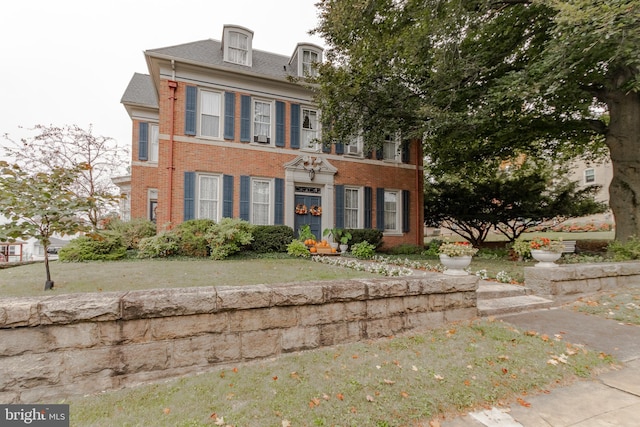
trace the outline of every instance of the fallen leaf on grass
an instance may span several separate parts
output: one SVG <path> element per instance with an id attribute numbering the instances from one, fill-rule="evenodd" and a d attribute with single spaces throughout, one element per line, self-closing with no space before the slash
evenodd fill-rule
<path id="1" fill-rule="evenodd" d="M 441 427 L 439 420 L 431 420 L 429 423 L 429 427 Z"/>
<path id="2" fill-rule="evenodd" d="M 386 379 L 383 379 L 383 382 L 386 384 L 390 385 L 395 384 L 395 381 Z"/>
<path id="3" fill-rule="evenodd" d="M 444 380 L 444 377 L 438 374 L 434 374 L 434 378 L 437 380 Z"/>
<path id="4" fill-rule="evenodd" d="M 164 408 L 163 411 L 163 413 L 167 415 L 171 412 L 170 408 Z"/>
<path id="5" fill-rule="evenodd" d="M 375 400 L 371 395 L 367 395 L 366 398 L 367 401 L 370 402 L 374 402 Z"/>
<path id="6" fill-rule="evenodd" d="M 403 391 L 400 393 L 401 397 L 406 398 L 410 397 L 409 396 L 409 394 L 407 392 Z"/>
<path id="7" fill-rule="evenodd" d="M 517 398 L 516 400 L 521 406 L 526 407 L 531 407 L 531 403 L 528 402 L 521 398 Z"/>
<path id="8" fill-rule="evenodd" d="M 286 420 L 282 420 L 282 427 L 291 427 L 291 425 L 290 421 Z"/>

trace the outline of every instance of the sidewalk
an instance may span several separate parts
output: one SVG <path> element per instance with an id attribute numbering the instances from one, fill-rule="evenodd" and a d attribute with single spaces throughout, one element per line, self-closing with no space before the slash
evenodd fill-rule
<path id="1" fill-rule="evenodd" d="M 564 341 L 576 344 L 583 344 L 590 349 L 612 355 L 623 365 L 617 370 L 611 370 L 598 376 L 596 379 L 579 381 L 569 386 L 555 389 L 548 394 L 527 396 L 526 400 L 531 406 L 525 407 L 514 402 L 510 408 L 493 408 L 489 410 L 474 412 L 455 419 L 441 422 L 441 427 L 597 427 L 605 426 L 628 427 L 640 427 L 640 326 L 621 324 L 615 321 L 576 312 L 568 309 L 556 308 L 505 316 L 501 319 L 522 329 L 535 331 L 550 335 L 561 334 Z"/>

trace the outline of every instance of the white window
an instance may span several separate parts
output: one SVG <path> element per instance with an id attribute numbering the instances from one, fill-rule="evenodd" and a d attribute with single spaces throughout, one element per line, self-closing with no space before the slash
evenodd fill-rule
<path id="1" fill-rule="evenodd" d="M 271 103 L 256 100 L 254 103 L 254 119 L 253 123 L 254 137 L 254 142 L 269 144 L 271 141 Z"/>
<path id="2" fill-rule="evenodd" d="M 198 175 L 198 182 L 197 218 L 206 219 L 219 220 L 220 216 L 220 190 L 221 180 L 219 176 L 213 175 Z"/>
<path id="3" fill-rule="evenodd" d="M 345 188 L 344 201 L 344 227 L 354 229 L 361 228 L 359 219 L 360 217 L 360 209 L 361 203 L 360 196 L 362 192 L 357 188 Z"/>
<path id="4" fill-rule="evenodd" d="M 302 53 L 302 70 L 303 76 L 317 76 L 317 70 L 316 65 L 319 61 L 319 56 L 318 52 L 304 49 Z"/>
<path id="5" fill-rule="evenodd" d="M 400 196 L 400 191 L 385 191 L 384 196 L 384 232 L 396 232 L 400 230 L 399 222 L 400 214 L 399 216 L 400 202 L 399 204 Z"/>
<path id="6" fill-rule="evenodd" d="M 121 191 L 121 196 L 119 200 L 120 212 L 120 219 L 125 222 L 131 220 L 131 206 L 130 193 Z"/>
<path id="7" fill-rule="evenodd" d="M 229 31 L 228 36 L 228 61 L 238 64 L 245 65 L 249 65 L 249 35 L 235 31 Z"/>
<path id="8" fill-rule="evenodd" d="M 258 225 L 267 225 L 271 224 L 270 212 L 271 200 L 271 183 L 269 180 L 259 179 L 252 179 L 251 200 L 251 223 Z"/>
<path id="9" fill-rule="evenodd" d="M 361 136 L 357 136 L 359 137 L 355 138 L 349 142 L 350 143 L 345 146 L 345 153 L 349 155 L 360 156 L 362 155 L 363 151 L 363 140 Z"/>
<path id="10" fill-rule="evenodd" d="M 147 192 L 147 217 L 151 222 L 156 222 L 157 217 L 158 195 L 158 190 L 153 188 L 149 188 Z"/>
<path id="11" fill-rule="evenodd" d="M 158 162 L 159 140 L 159 126 L 156 124 L 150 124 L 149 129 L 149 162 Z"/>
<path id="12" fill-rule="evenodd" d="M 320 146 L 318 139 L 318 116 L 317 111 L 303 108 L 302 111 L 302 147 L 308 149 L 319 150 Z"/>
<path id="13" fill-rule="evenodd" d="M 594 183 L 596 179 L 595 174 L 595 169 L 591 168 L 584 170 L 584 180 L 586 184 L 593 183 Z"/>
<path id="14" fill-rule="evenodd" d="M 383 143 L 383 159 L 389 161 L 399 161 L 399 139 L 387 134 Z"/>
<path id="15" fill-rule="evenodd" d="M 200 93 L 200 134 L 203 136 L 218 138 L 220 133 L 221 111 L 222 110 L 221 103 L 222 98 L 221 93 L 201 90 Z"/>

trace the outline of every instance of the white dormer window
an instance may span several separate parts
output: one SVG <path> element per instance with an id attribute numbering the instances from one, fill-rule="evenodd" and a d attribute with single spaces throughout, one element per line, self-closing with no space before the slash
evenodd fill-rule
<path id="1" fill-rule="evenodd" d="M 251 66 L 252 50 L 252 41 L 253 33 L 249 30 L 242 27 L 229 26 L 225 26 L 223 36 L 224 61 L 242 65 Z"/>
<path id="2" fill-rule="evenodd" d="M 317 76 L 317 71 L 316 64 L 318 63 L 319 57 L 318 52 L 306 49 L 304 49 L 302 59 L 302 66 L 303 76 Z"/>
<path id="3" fill-rule="evenodd" d="M 322 62 L 322 55 L 323 49 L 313 44 L 301 43 L 296 46 L 296 48 L 289 62 L 289 64 L 297 71 L 297 75 L 301 77 L 309 77 L 316 76 L 318 72 L 316 66 Z"/>

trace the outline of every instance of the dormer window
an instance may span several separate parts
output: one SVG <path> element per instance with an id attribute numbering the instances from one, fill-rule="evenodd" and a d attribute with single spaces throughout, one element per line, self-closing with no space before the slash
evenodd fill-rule
<path id="1" fill-rule="evenodd" d="M 317 65 L 322 62 L 322 55 L 323 49 L 313 44 L 301 43 L 296 46 L 296 48 L 288 64 L 292 66 L 297 70 L 297 75 L 301 77 L 312 77 L 317 75 Z"/>
<path id="2" fill-rule="evenodd" d="M 252 42 L 253 32 L 245 28 L 236 26 L 224 26 L 223 39 L 224 61 L 247 66 L 251 66 L 252 50 Z"/>
<path id="3" fill-rule="evenodd" d="M 302 59 L 302 66 L 303 76 L 317 76 L 317 71 L 316 65 L 318 62 L 319 56 L 317 52 L 310 50 L 304 49 Z"/>

